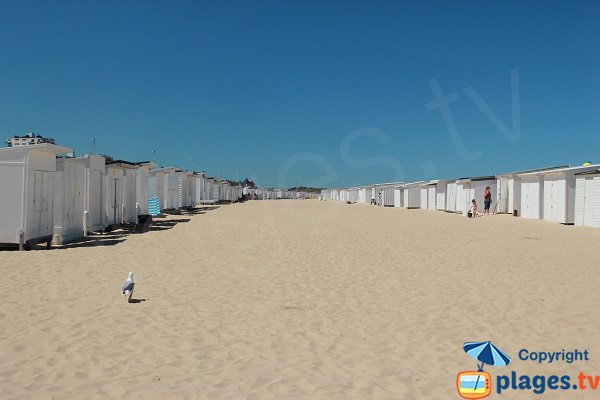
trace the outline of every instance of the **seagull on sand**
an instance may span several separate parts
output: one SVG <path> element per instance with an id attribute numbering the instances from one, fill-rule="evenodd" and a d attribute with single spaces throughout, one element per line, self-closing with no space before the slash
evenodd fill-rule
<path id="1" fill-rule="evenodd" d="M 128 303 L 129 301 L 130 303 L 133 292 L 134 286 L 133 272 L 129 272 L 128 278 L 126 279 L 122 285 L 122 293 L 125 297 L 127 301 Z"/>

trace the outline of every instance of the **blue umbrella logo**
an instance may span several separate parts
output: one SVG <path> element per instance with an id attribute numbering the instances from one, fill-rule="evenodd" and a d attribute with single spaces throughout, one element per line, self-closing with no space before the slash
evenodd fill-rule
<path id="1" fill-rule="evenodd" d="M 464 351 L 470 356 L 481 362 L 481 365 L 478 364 L 478 371 L 483 371 L 484 364 L 496 366 L 505 366 L 509 364 L 511 360 L 505 353 L 500 350 L 489 341 L 482 342 L 466 342 L 463 346 Z M 478 376 L 474 386 L 476 389 L 480 377 Z"/>
<path id="2" fill-rule="evenodd" d="M 509 364 L 511 360 L 508 356 L 489 341 L 483 342 L 466 342 L 463 346 L 464 351 L 470 356 L 481 362 L 482 364 L 478 366 L 479 371 L 483 371 L 483 365 L 486 364 L 496 366 L 505 366 Z"/>

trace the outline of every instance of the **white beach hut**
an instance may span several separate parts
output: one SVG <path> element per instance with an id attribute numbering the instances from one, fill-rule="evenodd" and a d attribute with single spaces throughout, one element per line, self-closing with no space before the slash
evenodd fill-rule
<path id="1" fill-rule="evenodd" d="M 84 236 L 85 215 L 84 217 L 86 194 L 86 166 L 81 162 L 73 158 L 65 158 L 61 157 L 56 160 L 56 171 L 53 186 L 53 243 L 60 245 L 80 238 Z"/>
<path id="2" fill-rule="evenodd" d="M 373 191 L 373 187 L 371 186 L 364 186 L 359 188 L 359 192 L 358 201 L 360 203 L 367 204 L 371 204 L 373 199 L 372 197 Z"/>
<path id="3" fill-rule="evenodd" d="M 522 216 L 526 218 L 537 218 L 565 224 L 573 224 L 575 212 L 575 174 L 584 173 L 598 169 L 598 165 L 592 165 L 588 166 L 582 166 L 554 169 L 521 174 L 521 207 L 523 211 Z"/>
<path id="4" fill-rule="evenodd" d="M 167 173 L 167 181 L 165 205 L 165 210 L 179 210 L 182 206 L 182 193 L 183 185 L 182 178 L 181 174 L 177 173 L 176 168 L 170 167 L 171 171 Z"/>
<path id="5" fill-rule="evenodd" d="M 435 209 L 438 210 L 445 211 L 446 209 L 446 194 L 447 182 L 444 180 L 438 180 L 435 187 L 435 205 L 436 203 Z"/>
<path id="6" fill-rule="evenodd" d="M 351 203 L 356 203 L 358 200 L 358 187 L 348 188 L 348 201 Z"/>
<path id="7" fill-rule="evenodd" d="M 542 218 L 545 220 L 567 224 L 573 224 L 575 212 L 575 174 L 588 172 L 598 169 L 599 165 L 592 165 L 588 166 L 582 166 L 557 169 L 543 172 L 543 207 Z"/>
<path id="8" fill-rule="evenodd" d="M 385 184 L 387 185 L 381 187 L 382 197 L 382 205 L 386 207 L 394 207 L 394 191 L 395 187 L 394 184 Z"/>
<path id="9" fill-rule="evenodd" d="M 446 192 L 445 199 L 446 197 L 445 211 L 450 212 L 458 212 L 457 207 L 457 181 L 448 181 L 446 185 Z"/>
<path id="10" fill-rule="evenodd" d="M 403 189 L 402 185 L 399 185 L 394 187 L 394 207 L 403 207 L 404 201 Z"/>
<path id="11" fill-rule="evenodd" d="M 167 199 L 169 198 L 169 176 L 174 173 L 176 169 L 173 167 L 163 167 L 159 168 L 153 169 L 149 171 L 149 196 L 152 198 L 157 197 L 159 201 L 159 206 L 161 211 L 167 209 L 168 203 Z"/>
<path id="12" fill-rule="evenodd" d="M 396 203 L 395 198 L 395 190 L 398 186 L 404 184 L 401 182 L 393 182 L 389 183 L 383 183 L 372 185 L 371 190 L 371 194 L 376 196 L 373 199 L 375 204 L 388 207 L 394 207 Z"/>
<path id="13" fill-rule="evenodd" d="M 157 166 L 153 161 L 149 161 L 135 163 L 139 167 L 135 170 L 136 180 L 136 209 L 138 215 L 146 215 L 150 212 L 148 211 L 150 194 L 150 171 L 156 168 Z"/>
<path id="14" fill-rule="evenodd" d="M 231 187 L 228 181 L 224 179 L 223 179 L 219 181 L 220 185 L 220 195 L 219 200 L 222 201 L 230 201 L 232 200 L 231 191 Z M 275 193 L 275 199 L 280 199 L 281 197 L 281 190 L 276 190 Z"/>
<path id="15" fill-rule="evenodd" d="M 496 198 L 497 210 L 498 213 L 514 213 L 517 209 L 516 213 L 518 214 L 518 209 L 521 208 L 517 205 L 520 200 L 520 179 L 518 175 L 510 174 L 500 174 L 496 176 L 497 180 L 497 194 Z"/>
<path id="16" fill-rule="evenodd" d="M 177 187 L 179 191 L 178 195 L 179 199 L 179 207 L 190 208 L 195 206 L 195 182 L 196 176 L 191 172 L 182 170 L 178 170 L 174 173 L 178 178 Z M 172 208 L 178 209 L 177 204 Z"/>
<path id="17" fill-rule="evenodd" d="M 56 170 L 56 155 L 73 151 L 65 147 L 45 143 L 33 145 L 4 148 L 0 148 L 0 244 L 19 244 L 25 247 L 29 244 L 37 242 L 46 242 L 50 245 L 53 232 L 53 187 Z"/>
<path id="18" fill-rule="evenodd" d="M 403 192 L 404 196 L 403 207 L 408 208 L 421 208 L 421 185 L 425 182 L 420 181 L 418 182 L 410 183 L 403 185 Z"/>
<path id="19" fill-rule="evenodd" d="M 109 226 L 118 225 L 122 223 L 137 223 L 137 215 L 136 202 L 137 198 L 136 189 L 136 171 L 139 167 L 134 163 L 122 160 L 112 160 L 106 162 L 106 166 L 104 208 L 104 225 Z"/>
<path id="20" fill-rule="evenodd" d="M 600 227 L 600 169 L 596 169 L 591 171 L 583 172 L 575 174 L 576 183 L 575 194 L 574 224 L 582 226 Z"/>
<path id="21" fill-rule="evenodd" d="M 428 209 L 428 192 L 429 182 L 420 185 L 419 191 L 420 195 L 420 208 L 423 209 Z"/>
<path id="22" fill-rule="evenodd" d="M 492 197 L 492 201 L 495 202 L 496 196 L 496 186 L 497 184 L 495 176 L 483 176 L 481 177 L 476 177 L 462 178 L 457 181 L 457 208 L 461 207 L 460 211 L 463 215 L 467 215 L 467 211 L 470 209 L 472 200 L 475 199 L 477 203 L 479 210 L 483 211 L 484 205 L 484 201 L 483 194 L 486 187 L 489 186 L 491 190 Z M 492 203 L 490 213 L 494 211 L 495 204 Z"/>
<path id="23" fill-rule="evenodd" d="M 347 188 L 343 188 L 339 190 L 339 201 L 343 202 L 347 202 L 348 200 L 348 190 Z"/>
<path id="24" fill-rule="evenodd" d="M 195 208 L 198 203 L 201 199 L 197 196 L 198 190 L 199 185 L 200 187 L 200 180 L 199 176 L 195 173 L 191 172 L 187 177 L 188 183 L 188 203 L 190 208 Z"/>
<path id="25" fill-rule="evenodd" d="M 520 183 L 520 194 L 518 194 L 514 197 L 515 201 L 520 197 L 520 211 L 517 211 L 517 214 L 524 218 L 531 219 L 541 219 L 543 207 L 543 178 L 541 174 L 534 173 L 530 173 L 522 176 L 517 175 L 514 179 L 516 184 Z M 515 189 L 515 193 L 519 192 Z"/>
<path id="26" fill-rule="evenodd" d="M 527 173 L 566 168 L 570 165 L 562 165 L 560 166 L 549 167 L 520 171 L 496 175 L 497 181 L 497 194 L 496 198 L 497 208 L 497 213 L 508 213 L 517 215 L 517 216 L 522 214 L 521 203 L 521 179 L 520 175 Z M 531 208 L 526 213 L 531 213 Z"/>
<path id="27" fill-rule="evenodd" d="M 208 183 L 209 199 L 216 202 L 219 201 L 220 197 L 220 192 L 221 186 L 218 178 L 208 178 Z M 271 198 L 268 196 L 270 196 L 269 192 L 267 192 L 267 198 Z"/>
<path id="28" fill-rule="evenodd" d="M 205 193 L 206 179 L 205 172 L 201 171 L 196 173 L 197 179 L 196 178 L 195 193 L 195 204 L 197 204 L 204 200 L 205 200 L 206 192 Z"/>
<path id="29" fill-rule="evenodd" d="M 425 209 L 436 210 L 437 198 L 437 187 L 438 181 L 436 180 L 426 182 L 422 183 L 420 187 L 420 208 Z"/>
<path id="30" fill-rule="evenodd" d="M 104 222 L 104 197 L 106 169 L 104 157 L 97 155 L 87 155 L 77 158 L 77 161 L 84 165 L 86 177 L 86 186 L 84 196 L 84 215 L 85 219 L 84 226 L 84 235 L 87 235 L 89 231 L 97 231 L 101 230 L 105 227 Z"/>

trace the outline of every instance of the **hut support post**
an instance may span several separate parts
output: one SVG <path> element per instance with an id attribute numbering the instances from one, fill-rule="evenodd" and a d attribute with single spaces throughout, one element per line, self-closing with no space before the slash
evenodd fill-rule
<path id="1" fill-rule="evenodd" d="M 19 251 L 23 251 L 25 246 L 24 238 L 24 234 L 23 230 L 20 230 L 19 233 Z"/>

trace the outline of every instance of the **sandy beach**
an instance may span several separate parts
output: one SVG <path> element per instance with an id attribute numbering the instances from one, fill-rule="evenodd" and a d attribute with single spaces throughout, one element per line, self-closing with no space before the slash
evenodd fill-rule
<path id="1" fill-rule="evenodd" d="M 491 373 L 578 375 L 580 371 L 600 376 L 600 269 L 600 229 L 575 227 L 502 215 L 471 220 L 453 213 L 307 201 L 258 201 L 226 206 L 195 216 L 171 216 L 155 231 L 137 235 L 113 235 L 104 246 L 68 246 L 47 251 L 0 252 L 0 398 L 13 399 L 430 399 L 458 398 L 454 382 L 459 371 L 475 369 L 476 361 L 462 352 L 465 341 L 491 340 L 514 359 L 507 368 L 488 367 Z M 532 351 L 589 350 L 590 362 L 544 364 L 519 360 L 517 354 L 523 347 Z M 134 304 L 127 304 L 119 290 L 129 271 L 135 272 Z M 594 391 L 548 392 L 539 398 L 598 398 Z M 534 395 L 527 391 L 507 391 L 502 397 L 530 399 Z"/>

